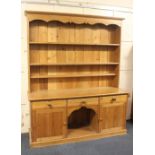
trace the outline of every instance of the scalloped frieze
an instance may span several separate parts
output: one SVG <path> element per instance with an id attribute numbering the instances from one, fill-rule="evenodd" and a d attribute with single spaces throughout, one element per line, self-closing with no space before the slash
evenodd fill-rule
<path id="1" fill-rule="evenodd" d="M 28 18 L 29 22 L 36 21 L 36 20 L 40 20 L 46 22 L 58 21 L 63 23 L 67 23 L 82 24 L 88 24 L 93 25 L 98 24 L 102 24 L 107 26 L 112 25 L 116 25 L 120 27 L 121 25 L 121 20 L 119 20 L 108 18 L 110 19 L 106 18 L 97 18 L 77 16 L 60 15 L 44 14 L 28 14 Z"/>

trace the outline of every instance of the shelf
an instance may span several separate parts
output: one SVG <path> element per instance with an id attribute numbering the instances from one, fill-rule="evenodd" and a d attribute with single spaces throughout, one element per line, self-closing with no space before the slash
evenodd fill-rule
<path id="1" fill-rule="evenodd" d="M 114 62 L 110 62 L 108 63 L 54 63 L 56 64 L 52 63 L 30 63 L 30 66 L 76 66 L 91 65 L 117 65 L 120 63 Z"/>
<path id="2" fill-rule="evenodd" d="M 64 99 L 73 98 L 88 97 L 103 96 L 114 95 L 125 94 L 129 94 L 125 92 L 124 92 L 118 88 L 114 87 L 91 87 L 89 88 L 84 88 L 68 89 L 59 89 L 43 90 L 34 92 L 30 92 L 29 95 L 29 100 L 32 101 L 46 100 L 55 99 Z"/>
<path id="3" fill-rule="evenodd" d="M 74 137 L 78 137 L 80 134 L 80 136 L 93 134 L 98 133 L 90 128 L 92 127 L 87 126 L 85 127 L 84 127 L 77 129 L 68 129 L 68 136 L 69 138 Z"/>
<path id="4" fill-rule="evenodd" d="M 108 43 L 103 43 L 105 44 L 99 43 L 92 43 L 94 44 L 88 43 L 75 43 L 69 42 L 71 43 L 61 42 L 29 42 L 30 45 L 78 45 L 82 46 L 80 45 L 86 46 L 84 45 L 89 46 L 115 46 L 113 47 L 117 46 L 115 47 L 120 46 L 120 44 Z"/>
<path id="5" fill-rule="evenodd" d="M 107 76 L 115 76 L 117 75 L 113 73 L 101 74 L 96 74 L 90 73 L 88 74 L 77 74 L 63 75 L 31 75 L 31 79 L 46 78 L 65 78 L 80 77 L 92 77 Z"/>

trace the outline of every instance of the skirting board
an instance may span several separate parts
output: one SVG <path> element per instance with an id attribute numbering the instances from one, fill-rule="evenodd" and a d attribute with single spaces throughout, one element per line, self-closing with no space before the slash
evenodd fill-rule
<path id="1" fill-rule="evenodd" d="M 50 138 L 45 141 L 35 142 L 30 142 L 30 147 L 34 148 L 48 146 L 59 145 L 61 144 L 72 143 L 84 141 L 93 140 L 104 138 L 115 136 L 123 135 L 127 134 L 127 130 L 126 129 L 122 129 L 117 131 L 116 130 L 114 131 L 110 130 L 112 131 L 99 133 L 98 133 L 82 136 L 67 138 L 51 140 Z"/>

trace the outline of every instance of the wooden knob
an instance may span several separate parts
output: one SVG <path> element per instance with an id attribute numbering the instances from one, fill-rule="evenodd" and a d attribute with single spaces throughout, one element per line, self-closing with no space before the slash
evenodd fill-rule
<path id="1" fill-rule="evenodd" d="M 83 100 L 81 103 L 81 106 L 86 104 L 85 100 L 84 102 Z"/>
<path id="2" fill-rule="evenodd" d="M 112 102 L 116 101 L 116 98 L 112 98 L 111 102 L 112 100 Z"/>
<path id="3" fill-rule="evenodd" d="M 50 104 L 47 105 L 49 106 L 47 107 L 52 108 L 52 105 Z"/>
<path id="4" fill-rule="evenodd" d="M 99 118 L 99 121 L 103 121 L 103 119 L 101 118 Z"/>

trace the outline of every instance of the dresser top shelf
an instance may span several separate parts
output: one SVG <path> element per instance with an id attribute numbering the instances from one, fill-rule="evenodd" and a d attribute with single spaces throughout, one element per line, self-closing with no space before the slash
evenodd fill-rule
<path id="1" fill-rule="evenodd" d="M 83 43 L 69 42 L 70 43 L 64 42 L 29 42 L 30 45 L 72 45 L 87 46 L 111 46 L 115 47 L 116 45 L 116 47 L 121 45 L 118 43 L 103 43 L 105 44 L 101 43 Z"/>
<path id="2" fill-rule="evenodd" d="M 46 100 L 57 99 L 62 99 L 73 98 L 88 97 L 103 96 L 123 94 L 128 94 L 128 93 L 123 91 L 118 88 L 112 87 L 96 87 L 92 88 L 87 88 L 71 89 L 67 89 L 51 90 L 45 90 L 34 92 L 29 93 L 29 100 L 32 101 Z"/>

